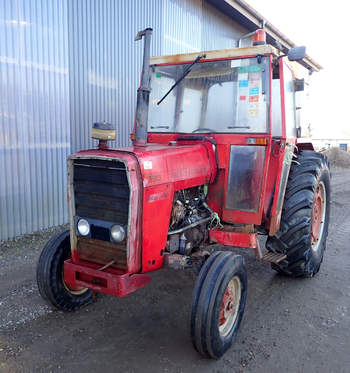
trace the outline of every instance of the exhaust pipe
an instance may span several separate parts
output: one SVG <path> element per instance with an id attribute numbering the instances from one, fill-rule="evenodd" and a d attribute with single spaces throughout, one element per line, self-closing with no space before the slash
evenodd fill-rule
<path id="1" fill-rule="evenodd" d="M 149 85 L 150 75 L 150 47 L 152 32 L 152 28 L 146 28 L 145 30 L 139 31 L 135 38 L 135 41 L 140 40 L 144 37 L 144 43 L 143 64 L 141 78 L 141 82 L 140 86 L 137 91 L 137 102 L 135 118 L 135 137 L 133 141 L 133 145 L 145 145 L 147 142 L 147 129 L 148 115 L 149 101 L 150 89 Z"/>

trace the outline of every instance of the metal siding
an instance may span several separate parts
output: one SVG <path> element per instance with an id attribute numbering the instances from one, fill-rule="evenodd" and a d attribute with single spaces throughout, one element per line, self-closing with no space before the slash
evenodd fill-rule
<path id="1" fill-rule="evenodd" d="M 164 0 L 163 16 L 164 28 L 162 37 L 163 41 L 161 54 L 165 55 L 201 51 L 202 27 L 202 0 L 185 1 L 183 0 Z"/>
<path id="2" fill-rule="evenodd" d="M 65 160 L 70 151 L 68 64 L 68 57 L 66 53 L 67 37 L 67 15 L 66 2 L 59 0 L 44 1 L 12 0 L 0 0 L 0 156 L 0 239 L 6 239 L 21 234 L 64 223 L 67 219 L 65 192 Z"/>
<path id="3" fill-rule="evenodd" d="M 214 50 L 219 49 L 234 48 L 236 47 L 236 43 L 240 37 L 248 32 L 248 30 L 240 25 L 208 3 L 204 1 L 203 5 L 202 16 L 202 50 Z"/>
<path id="4" fill-rule="evenodd" d="M 142 60 L 143 42 L 133 42 L 137 31 L 147 27 L 154 28 L 151 55 L 157 55 L 225 48 L 235 46 L 235 41 L 245 30 L 204 0 L 134 0 L 126 1 L 104 0 L 0 0 L 0 200 L 0 240 L 67 222 L 66 196 L 66 158 L 69 153 L 96 145 L 91 139 L 91 123 L 105 120 L 115 125 L 118 139 L 111 146 L 124 146 L 130 144 L 129 135 L 132 129 Z"/>
<path id="5" fill-rule="evenodd" d="M 143 48 L 143 42 L 134 42 L 134 37 L 138 31 L 147 27 L 154 27 L 154 36 L 152 40 L 152 54 L 161 54 L 162 18 L 162 2 L 155 0 L 141 1 L 143 0 L 123 1 L 106 0 L 102 1 L 87 0 L 89 1 L 73 1 L 69 2 L 69 50 L 70 82 L 71 100 L 70 104 L 72 143 L 72 151 L 93 147 L 97 144 L 91 138 L 91 127 L 94 122 L 105 121 L 113 124 L 117 131 L 117 139 L 110 146 L 124 146 L 129 145 L 129 135 L 132 130 L 136 100 L 136 92 L 139 82 Z"/>

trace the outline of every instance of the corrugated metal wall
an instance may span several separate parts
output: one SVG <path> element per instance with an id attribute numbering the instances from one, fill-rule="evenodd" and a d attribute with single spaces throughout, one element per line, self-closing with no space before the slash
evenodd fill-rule
<path id="1" fill-rule="evenodd" d="M 138 30 L 153 26 L 156 30 L 152 42 L 152 54 L 159 54 L 161 50 L 162 1 L 154 0 L 137 0 L 125 1 L 105 0 L 101 1 L 91 0 L 69 2 L 69 34 L 73 36 L 69 38 L 69 56 L 71 100 L 70 107 L 71 119 L 72 151 L 94 146 L 90 136 L 92 124 L 99 121 L 106 121 L 115 125 L 117 130 L 117 140 L 113 145 L 126 146 L 129 142 L 130 129 L 133 121 L 136 102 L 136 91 L 139 81 L 143 42 L 134 43 L 134 38 Z"/>
<path id="2" fill-rule="evenodd" d="M 105 120 L 115 125 L 117 129 L 117 140 L 114 145 L 124 146 L 129 144 L 129 135 L 132 129 L 142 57 L 142 42 L 133 42 L 136 32 L 146 27 L 153 27 L 152 55 L 168 54 L 233 47 L 237 38 L 247 31 L 203 0 L 73 0 L 0 0 L 0 222 L 0 240 L 66 222 L 67 216 L 65 193 L 65 160 L 68 153 L 94 146 L 90 136 L 92 123 Z"/>
<path id="3" fill-rule="evenodd" d="M 61 224 L 66 221 L 65 174 L 65 160 L 70 151 L 70 129 L 69 110 L 67 9 L 66 2 L 61 0 L 40 1 L 16 0 L 0 0 L 0 239 L 4 239 L 50 226 Z"/>

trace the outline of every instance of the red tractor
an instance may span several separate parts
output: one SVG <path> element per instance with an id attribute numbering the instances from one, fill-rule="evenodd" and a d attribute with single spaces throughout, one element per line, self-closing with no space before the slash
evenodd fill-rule
<path id="1" fill-rule="evenodd" d="M 99 141 L 98 149 L 81 151 L 68 158 L 68 194 L 70 230 L 52 237 L 42 251 L 37 268 L 37 280 L 41 295 L 54 306 L 65 311 L 76 310 L 92 302 L 94 291 L 123 297 L 146 285 L 151 279 L 149 272 L 165 267 L 182 269 L 191 267 L 198 275 L 193 293 L 191 316 L 191 335 L 194 346 L 204 356 L 219 358 L 232 344 L 242 319 L 247 295 L 247 276 L 243 257 L 228 250 L 214 251 L 218 246 L 252 248 L 259 261 L 270 262 L 273 269 L 284 275 L 312 277 L 319 271 L 326 245 L 330 210 L 330 174 L 327 157 L 314 151 L 313 145 L 300 139 L 300 128 L 296 122 L 295 92 L 303 89 L 303 81 L 296 79 L 289 61 L 301 61 L 305 56 L 305 47 L 291 48 L 286 56 L 266 42 L 264 30 L 257 30 L 252 47 L 239 48 L 150 58 L 151 28 L 137 34 L 136 40 L 144 38 L 143 71 L 137 97 L 137 108 L 131 147 L 111 149 L 106 142 L 115 138 L 115 132 L 109 123 L 95 123 L 91 135 Z M 267 235 L 266 251 L 259 246 L 258 234 Z"/>

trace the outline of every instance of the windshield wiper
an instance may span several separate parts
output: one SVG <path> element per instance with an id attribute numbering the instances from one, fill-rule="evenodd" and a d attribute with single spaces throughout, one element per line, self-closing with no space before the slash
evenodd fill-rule
<path id="1" fill-rule="evenodd" d="M 206 56 L 204 53 L 203 55 L 199 55 L 188 67 L 183 74 L 174 84 L 167 92 L 157 103 L 158 106 L 168 95 L 185 77 L 189 74 L 193 65 L 197 63 L 200 59 L 205 58 Z"/>
<path id="2" fill-rule="evenodd" d="M 158 128 L 163 129 L 169 129 L 169 126 L 163 125 L 159 125 L 161 126 L 150 126 L 151 129 L 160 129 Z"/>
<path id="3" fill-rule="evenodd" d="M 226 128 L 230 129 L 239 128 L 250 129 L 250 126 L 229 126 Z"/>

